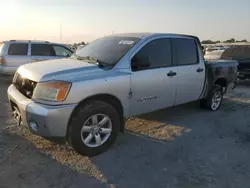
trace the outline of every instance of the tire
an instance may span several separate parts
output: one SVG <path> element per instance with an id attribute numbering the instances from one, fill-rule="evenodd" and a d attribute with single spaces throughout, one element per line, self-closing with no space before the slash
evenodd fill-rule
<path id="1" fill-rule="evenodd" d="M 78 112 L 74 113 L 72 117 L 69 125 L 68 134 L 68 141 L 75 151 L 82 155 L 89 156 L 94 156 L 104 152 L 114 143 L 119 133 L 120 127 L 120 117 L 118 113 L 114 107 L 109 104 L 102 101 L 89 101 L 81 107 Z M 108 121 L 103 126 L 99 126 L 104 118 L 106 120 L 102 122 Z M 104 130 L 111 133 L 102 133 Z"/>
<path id="2" fill-rule="evenodd" d="M 218 110 L 221 105 L 223 98 L 223 88 L 221 86 L 215 85 L 212 89 L 210 93 L 209 94 L 206 99 L 201 100 L 200 103 L 201 108 L 205 108 L 210 110 L 213 111 L 214 111 Z M 214 104 L 217 103 L 216 105 Z"/>

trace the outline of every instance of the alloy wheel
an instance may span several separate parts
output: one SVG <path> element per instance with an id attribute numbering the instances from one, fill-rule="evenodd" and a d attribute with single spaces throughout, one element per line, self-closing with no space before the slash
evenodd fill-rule
<path id="1" fill-rule="evenodd" d="M 95 114 L 88 118 L 84 123 L 81 130 L 81 139 L 84 144 L 89 147 L 96 147 L 100 146 L 106 142 L 110 136 L 112 131 L 112 122 L 110 118 L 107 115 L 103 114 Z"/>
<path id="2" fill-rule="evenodd" d="M 220 105 L 222 100 L 222 92 L 220 91 L 218 91 L 214 93 L 211 104 L 211 109 L 215 111 Z"/>

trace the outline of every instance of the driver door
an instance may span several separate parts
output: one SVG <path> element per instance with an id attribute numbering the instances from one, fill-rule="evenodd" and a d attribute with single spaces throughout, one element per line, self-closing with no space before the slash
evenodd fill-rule
<path id="1" fill-rule="evenodd" d="M 175 97 L 177 82 L 177 68 L 172 66 L 171 47 L 171 40 L 168 38 L 159 38 L 150 41 L 143 45 L 132 58 L 132 62 L 131 68 L 132 72 L 131 77 L 131 85 L 132 97 L 130 101 L 130 114 L 131 116 L 145 113 L 172 106 L 174 105 Z M 133 63 L 134 59 L 140 62 Z"/>

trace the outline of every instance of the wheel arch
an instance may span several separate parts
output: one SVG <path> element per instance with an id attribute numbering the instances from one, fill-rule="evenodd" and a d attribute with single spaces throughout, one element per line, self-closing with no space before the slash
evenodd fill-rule
<path id="1" fill-rule="evenodd" d="M 121 123 L 120 132 L 124 132 L 125 128 L 124 111 L 123 106 L 120 100 L 116 97 L 112 95 L 108 94 L 99 94 L 91 96 L 90 96 L 84 99 L 78 103 L 78 104 L 73 111 L 70 117 L 70 120 L 68 125 L 67 132 L 68 134 L 68 130 L 70 122 L 75 113 L 79 110 L 79 108 L 85 104 L 90 101 L 97 101 L 97 100 L 105 102 L 109 104 L 115 108 L 119 114 L 120 115 L 120 119 Z"/>
<path id="2" fill-rule="evenodd" d="M 227 84 L 228 82 L 226 78 L 219 78 L 215 80 L 214 84 L 217 85 L 221 86 L 222 87 L 227 87 Z"/>
<path id="3" fill-rule="evenodd" d="M 222 87 L 223 89 L 223 93 L 225 94 L 227 90 L 228 82 L 226 78 L 219 78 L 215 80 L 214 85 L 217 85 Z"/>

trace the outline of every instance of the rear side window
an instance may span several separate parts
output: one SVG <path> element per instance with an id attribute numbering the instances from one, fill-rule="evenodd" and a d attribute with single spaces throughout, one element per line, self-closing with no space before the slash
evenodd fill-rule
<path id="1" fill-rule="evenodd" d="M 199 62 L 198 57 L 197 46 L 195 40 L 191 39 L 184 39 L 178 38 L 180 39 L 172 39 L 173 51 L 175 64 L 180 66 L 183 65 L 189 65 L 196 64 Z"/>
<path id="2" fill-rule="evenodd" d="M 28 44 L 26 43 L 12 43 L 14 44 L 10 44 L 8 52 L 8 55 L 27 55 L 28 51 Z"/>
<path id="3" fill-rule="evenodd" d="M 171 40 L 169 39 L 157 39 L 155 40 L 154 40 L 145 45 L 135 56 L 139 59 L 150 59 L 151 64 L 149 68 L 146 69 L 160 68 L 164 67 L 168 67 L 172 65 L 171 54 Z"/>
<path id="4" fill-rule="evenodd" d="M 53 56 L 57 55 L 55 53 L 55 51 L 52 45 L 46 44 L 32 44 L 31 47 L 31 55 L 34 56 Z"/>

